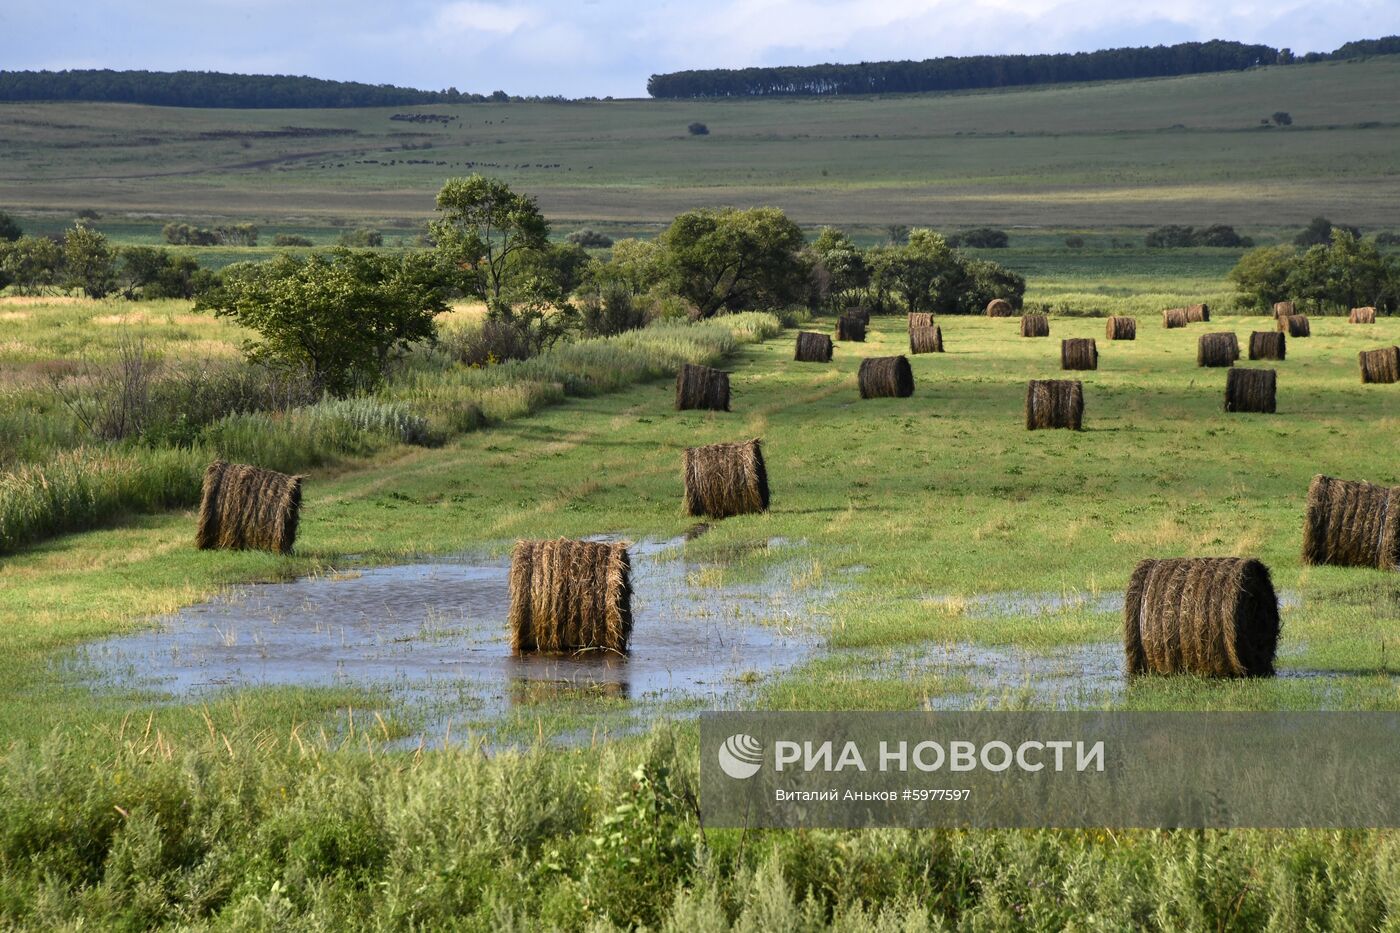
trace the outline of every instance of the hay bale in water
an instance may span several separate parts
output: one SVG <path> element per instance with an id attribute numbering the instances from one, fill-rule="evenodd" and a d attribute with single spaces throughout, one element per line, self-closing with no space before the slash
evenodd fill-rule
<path id="1" fill-rule="evenodd" d="M 1022 337 L 1048 337 L 1050 332 L 1048 317 L 1044 314 L 1024 314 L 1020 320 L 1020 333 Z"/>
<path id="2" fill-rule="evenodd" d="M 1269 369 L 1253 369 L 1231 368 L 1227 377 L 1224 408 L 1228 412 L 1276 413 L 1276 371 Z"/>
<path id="3" fill-rule="evenodd" d="M 866 337 L 866 324 L 858 318 L 842 314 L 838 319 L 836 339 L 845 341 L 858 342 L 864 342 Z"/>
<path id="4" fill-rule="evenodd" d="M 1198 366 L 1207 367 L 1218 367 L 1233 366 L 1234 361 L 1239 358 L 1239 350 L 1237 338 L 1234 333 L 1221 332 L 1201 335 L 1198 341 Z"/>
<path id="5" fill-rule="evenodd" d="M 1278 330 L 1287 333 L 1289 337 L 1299 338 L 1310 336 L 1310 323 L 1306 315 L 1294 315 L 1277 318 Z"/>
<path id="6" fill-rule="evenodd" d="M 632 628 L 630 562 L 626 544 L 577 541 L 562 539 L 547 541 L 518 541 L 513 550 L 509 582 L 510 590 L 509 624 L 512 653 L 598 651 L 626 654 Z"/>
<path id="7" fill-rule="evenodd" d="M 823 333 L 805 332 L 798 332 L 796 343 L 795 361 L 808 362 L 831 362 L 833 353 L 833 343 L 831 337 Z"/>
<path id="8" fill-rule="evenodd" d="M 1027 430 L 1050 429 L 1062 429 L 1081 430 L 1084 405 L 1082 382 L 1075 380 L 1031 380 L 1028 384 L 1025 412 Z"/>
<path id="9" fill-rule="evenodd" d="M 908 313 L 908 329 L 911 331 L 917 328 L 934 326 L 934 317 L 932 313 L 916 312 Z"/>
<path id="10" fill-rule="evenodd" d="M 683 460 L 684 482 L 684 507 L 686 515 L 719 518 L 766 511 L 769 506 L 769 490 L 766 470 L 760 439 L 745 442 L 717 444 L 687 448 Z"/>
<path id="11" fill-rule="evenodd" d="M 1360 351 L 1359 360 L 1363 384 L 1370 383 L 1388 384 L 1400 381 L 1400 347 L 1391 347 L 1372 350 Z"/>
<path id="12" fill-rule="evenodd" d="M 292 550 L 298 529 L 302 478 L 252 466 L 215 460 L 207 468 L 203 478 L 201 502 L 196 535 L 196 548 L 201 549 L 254 549 L 286 554 Z"/>
<path id="13" fill-rule="evenodd" d="M 1188 321 L 1185 309 L 1176 308 L 1163 310 L 1164 327 L 1170 329 L 1187 327 Z"/>
<path id="14" fill-rule="evenodd" d="M 703 410 L 730 411 L 730 395 L 729 374 L 706 366 L 685 363 L 677 375 L 675 395 L 675 406 L 677 410 Z"/>
<path id="15" fill-rule="evenodd" d="M 1010 301 L 1000 298 L 990 300 L 985 311 L 988 317 L 1009 317 L 1014 315 L 1014 308 Z"/>
<path id="16" fill-rule="evenodd" d="M 1373 567 L 1382 570 L 1400 570 L 1400 486 L 1388 487 L 1365 482 L 1341 480 L 1319 474 L 1314 477 L 1308 490 L 1302 557 L 1305 564 Z"/>
<path id="17" fill-rule="evenodd" d="M 1376 308 L 1372 307 L 1361 307 L 1351 309 L 1349 317 L 1349 323 L 1354 324 L 1376 324 Z"/>
<path id="18" fill-rule="evenodd" d="M 861 399 L 889 397 L 906 398 L 912 396 L 915 386 L 912 369 L 906 357 L 900 356 L 865 358 L 859 367 L 858 378 Z"/>
<path id="19" fill-rule="evenodd" d="M 1242 677 L 1271 676 L 1280 630 L 1278 603 L 1267 567 L 1254 558 L 1175 558 L 1141 560 L 1133 571 L 1124 601 L 1124 636 L 1127 674 L 1191 674 L 1213 677 Z"/>
<path id="20" fill-rule="evenodd" d="M 870 321 L 871 313 L 869 307 L 858 306 L 854 307 L 847 307 L 843 313 L 847 316 L 855 318 L 868 327 Z"/>
<path id="21" fill-rule="evenodd" d="M 1184 308 L 1188 323 L 1210 322 L 1210 314 L 1208 305 L 1204 304 L 1198 304 Z"/>
<path id="22" fill-rule="evenodd" d="M 1062 341 L 1061 356 L 1062 370 L 1097 370 L 1098 356 L 1096 342 L 1093 338 L 1070 338 Z"/>
<path id="23" fill-rule="evenodd" d="M 1249 345 L 1249 360 L 1284 360 L 1286 356 L 1286 335 L 1278 332 L 1256 332 L 1251 333 Z"/>
<path id="24" fill-rule="evenodd" d="M 1107 340 L 1135 340 L 1137 322 L 1135 318 L 1123 316 L 1110 316 L 1107 321 L 1106 336 Z"/>
<path id="25" fill-rule="evenodd" d="M 943 353 L 944 349 L 940 326 L 935 326 L 911 328 L 909 334 L 911 354 L 930 353 Z"/>
<path id="26" fill-rule="evenodd" d="M 1282 301 L 1274 303 L 1273 308 L 1273 316 L 1277 319 L 1283 317 L 1291 316 L 1296 313 L 1296 306 L 1294 301 Z"/>

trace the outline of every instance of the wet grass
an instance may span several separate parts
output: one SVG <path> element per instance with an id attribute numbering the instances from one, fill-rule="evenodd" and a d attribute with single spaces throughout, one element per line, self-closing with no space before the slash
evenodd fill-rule
<path id="1" fill-rule="evenodd" d="M 1322 318 L 1281 364 L 1278 416 L 1227 416 L 1221 409 L 1224 374 L 1194 367 L 1195 337 L 1204 330 L 1265 329 L 1264 318 L 1227 318 L 1171 332 L 1144 318 L 1136 343 L 1103 342 L 1101 320 L 1051 318 L 1051 341 L 1020 340 L 1014 320 L 943 319 L 948 353 L 913 358 L 918 389 L 912 399 L 859 401 L 854 375 L 861 356 L 903 352 L 903 322 L 875 319 L 870 343 L 841 345 L 831 366 L 792 363 L 790 336 L 740 348 L 731 359 L 734 413 L 674 412 L 664 379 L 562 404 L 434 449 L 396 448 L 353 468 L 320 469 L 309 478 L 302 534 L 295 557 L 193 552 L 191 513 L 144 516 L 116 528 L 57 538 L 4 559 L 0 575 L 0 733 L 14 750 L 0 772 L 15 788 L 0 849 L 17 866 L 27 837 L 54 839 L 57 815 L 39 810 L 34 791 L 60 801 L 97 853 L 95 864 L 57 843 L 40 868 L 10 871 L 6 915 L 50 924 L 80 916 L 174 922 L 224 910 L 225 922 L 264 923 L 314 912 L 346 924 L 432 922 L 448 913 L 499 928 L 505 911 L 574 929 L 593 921 L 665 920 L 687 930 L 704 918 L 833 917 L 880 908 L 986 927 L 1056 927 L 1093 913 L 1113 928 L 1210 929 L 1377 927 L 1396 909 L 1391 833 L 893 833 L 709 834 L 702 842 L 682 785 L 694 767 L 693 735 L 681 726 L 678 749 L 653 736 L 596 742 L 590 723 L 627 721 L 636 705 L 585 692 L 524 694 L 498 736 L 513 745 L 565 735 L 576 748 L 495 755 L 472 743 L 444 752 L 392 751 L 417 722 L 373 715 L 385 696 L 338 689 L 244 691 L 195 707 L 90 691 L 50 664 L 65 646 L 129 629 L 235 582 L 479 549 L 501 556 L 515 537 L 617 533 L 637 539 L 683 536 L 695 523 L 680 514 L 680 452 L 685 445 L 763 436 L 774 496 L 771 513 L 719 521 L 685 547 L 719 561 L 717 579 L 753 579 L 774 562 L 793 560 L 792 588 L 840 583 L 826 636 L 831 652 L 788 678 L 754 680 L 755 703 L 774 708 L 910 709 L 949 703 L 1016 708 L 1055 705 L 1030 684 L 993 680 L 977 665 L 940 661 L 942 646 L 963 644 L 1046 655 L 1118 642 L 1118 615 L 1094 610 L 1093 594 L 1120 592 L 1140 556 L 1258 554 L 1299 602 L 1285 609 L 1279 678 L 1242 684 L 1150 677 L 1125 688 L 1115 702 L 1128 709 L 1394 709 L 1400 581 L 1375 571 L 1301 566 L 1302 504 L 1313 472 L 1395 482 L 1389 438 L 1400 425 L 1391 386 L 1360 386 L 1355 351 L 1400 337 L 1394 320 L 1363 329 Z M 1058 374 L 1055 337 L 1099 336 L 1101 363 L 1086 381 L 1085 432 L 1025 432 L 1020 415 L 1026 378 Z M 1053 611 L 982 615 L 974 598 L 986 593 L 1085 595 Z M 116 868 L 139 856 L 160 869 L 142 891 Z M 422 809 L 462 816 L 460 832 L 416 824 Z M 242 807 L 237 821 L 218 824 L 223 793 Z M 151 827 L 188 811 L 160 844 Z M 115 825 L 111 805 L 137 815 L 128 830 Z"/>

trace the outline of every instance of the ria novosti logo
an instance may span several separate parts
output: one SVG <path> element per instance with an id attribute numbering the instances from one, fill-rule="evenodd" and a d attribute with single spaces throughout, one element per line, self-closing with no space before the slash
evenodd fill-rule
<path id="1" fill-rule="evenodd" d="M 732 779 L 746 779 L 755 775 L 761 769 L 763 744 L 748 734 L 740 733 L 732 735 L 720 746 L 717 757 L 722 771 Z"/>

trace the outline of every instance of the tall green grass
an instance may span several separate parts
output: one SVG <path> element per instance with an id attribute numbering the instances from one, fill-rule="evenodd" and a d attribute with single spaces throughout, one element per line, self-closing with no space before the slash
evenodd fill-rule
<path id="1" fill-rule="evenodd" d="M 537 358 L 477 370 L 456 366 L 412 371 L 377 397 L 325 401 L 284 412 L 255 412 L 227 416 L 205 427 L 189 447 L 82 447 L 0 473 L 0 554 L 57 534 L 100 526 L 128 514 L 191 506 L 198 501 L 202 468 L 216 456 L 291 473 L 347 458 L 369 456 L 396 444 L 426 444 L 448 434 L 475 429 L 486 422 L 523 416 L 570 395 L 588 395 L 671 374 L 682 362 L 715 362 L 741 344 L 779 334 L 781 326 L 772 315 L 748 313 L 697 324 L 662 323 L 617 336 L 566 343 Z M 440 428 L 435 436 L 426 412 Z"/>
<path id="2" fill-rule="evenodd" d="M 0 925 L 38 929 L 101 928 L 604 930 L 645 928 L 664 931 L 969 930 L 1391 930 L 1400 912 L 1400 850 L 1392 833 L 1360 831 L 749 831 L 701 829 L 694 741 L 666 727 L 637 742 L 566 751 L 544 747 L 488 754 L 466 745 L 415 757 L 348 729 L 330 740 L 304 729 L 257 733 L 218 710 L 179 712 L 193 721 L 181 741 L 141 722 L 118 730 L 74 730 L 37 745 L 17 745 L 0 757 Z"/>

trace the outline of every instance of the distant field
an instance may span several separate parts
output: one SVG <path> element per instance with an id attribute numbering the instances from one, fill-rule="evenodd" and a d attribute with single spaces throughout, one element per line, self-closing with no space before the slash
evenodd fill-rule
<path id="1" fill-rule="evenodd" d="M 1165 223 L 1229 223 L 1253 229 L 1294 227 L 1319 213 L 1373 228 L 1398 224 L 1400 124 L 1392 106 L 1400 93 L 1400 63 L 1394 57 L 1168 79 L 906 97 L 683 102 L 623 101 L 571 104 L 488 104 L 382 109 L 279 111 L 196 110 L 100 104 L 8 104 L 0 106 L 0 206 L 56 222 L 82 208 L 166 218 L 232 217 L 323 230 L 334 220 L 412 226 L 431 213 L 433 196 L 445 177 L 482 170 L 538 195 L 547 213 L 563 222 L 593 222 L 625 229 L 663 222 L 683 210 L 706 204 L 777 203 L 803 224 L 925 224 L 946 228 L 972 224 L 1058 229 L 1147 227 Z M 445 125 L 390 120 L 399 111 L 456 116 Z M 1292 113 L 1293 127 L 1263 128 L 1260 120 L 1278 109 Z M 710 135 L 690 137 L 686 125 L 706 122 Z"/>

